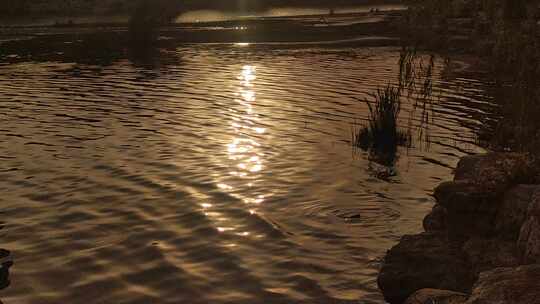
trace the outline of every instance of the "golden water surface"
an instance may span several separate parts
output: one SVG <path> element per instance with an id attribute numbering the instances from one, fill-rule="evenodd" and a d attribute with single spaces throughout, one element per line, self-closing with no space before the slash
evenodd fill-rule
<path id="1" fill-rule="evenodd" d="M 12 250 L 15 262 L 11 276 L 12 285 L 0 294 L 5 303 L 355 303 L 382 303 L 376 284 L 377 269 L 386 250 L 403 234 L 420 232 L 422 218 L 432 207 L 431 189 L 442 180 L 449 179 L 460 156 L 481 151 L 475 144 L 475 133 L 487 106 L 483 83 L 472 78 L 440 76 L 437 70 L 436 90 L 443 96 L 434 111 L 429 147 L 417 141 L 411 149 L 400 148 L 397 163 L 391 169 L 374 163 L 366 152 L 351 149 L 351 125 L 363 123 L 369 113 L 363 99 L 397 75 L 398 48 L 263 48 L 246 45 L 199 45 L 179 48 L 142 63 L 123 59 L 103 64 L 80 64 L 60 62 L 24 62 L 0 65 L 0 220 L 6 223 L 0 238 L 0 247 Z M 402 110 L 402 124 L 407 126 L 412 102 L 406 100 Z"/>

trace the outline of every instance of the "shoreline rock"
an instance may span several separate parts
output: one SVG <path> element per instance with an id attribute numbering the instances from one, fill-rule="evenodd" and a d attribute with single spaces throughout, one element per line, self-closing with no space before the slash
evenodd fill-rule
<path id="1" fill-rule="evenodd" d="M 512 153 L 491 153 L 483 155 L 467 156 L 459 161 L 453 181 L 445 182 L 438 186 L 434 193 L 437 203 L 423 221 L 424 233 L 404 236 L 399 243 L 388 251 L 378 276 L 378 284 L 386 300 L 392 304 L 489 304 L 517 303 L 524 304 L 540 304 L 540 185 L 530 184 L 537 180 L 538 175 L 527 155 Z"/>
<path id="2" fill-rule="evenodd" d="M 416 235 L 405 235 L 398 244 L 388 251 L 385 261 L 378 278 L 378 284 L 388 302 L 392 304 L 402 303 L 412 294 L 418 290 L 426 288 L 469 292 L 472 287 L 474 278 L 470 266 L 466 261 L 466 257 L 461 251 L 459 245 L 449 242 L 444 234 L 427 232 Z"/>

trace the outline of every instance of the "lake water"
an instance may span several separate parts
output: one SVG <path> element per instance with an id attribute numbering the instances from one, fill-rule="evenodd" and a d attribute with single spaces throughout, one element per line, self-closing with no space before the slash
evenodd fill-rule
<path id="1" fill-rule="evenodd" d="M 151 62 L 133 62 L 124 58 L 103 66 L 60 62 L 24 62 L 0 65 L 0 219 L 6 227 L 1 231 L 0 246 L 13 251 L 12 285 L 0 293 L 0 298 L 9 303 L 383 303 L 376 285 L 376 274 L 385 251 L 404 234 L 420 232 L 422 218 L 433 206 L 432 188 L 450 177 L 460 156 L 483 151 L 475 144 L 476 132 L 490 107 L 483 81 L 458 74 L 442 75 L 437 68 L 435 87 L 442 96 L 433 113 L 429 146 L 417 139 L 411 149 L 400 148 L 397 162 L 391 170 L 372 161 L 368 153 L 350 148 L 352 123 L 362 124 L 369 113 L 363 99 L 397 75 L 398 48 L 292 48 L 231 45 L 193 45 L 162 53 Z M 407 126 L 413 101 L 405 100 L 401 124 Z M 410 124 L 420 125 L 417 117 Z"/>

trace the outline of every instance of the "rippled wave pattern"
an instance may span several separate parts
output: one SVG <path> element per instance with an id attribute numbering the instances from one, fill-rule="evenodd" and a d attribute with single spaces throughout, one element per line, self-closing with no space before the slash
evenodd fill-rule
<path id="1" fill-rule="evenodd" d="M 389 48 L 337 49 L 270 49 L 235 46 L 200 45 L 180 48 L 143 63 L 121 60 L 103 66 L 53 62 L 31 62 L 0 65 L 0 195 L 1 219 L 7 225 L 0 236 L 1 246 L 13 251 L 12 285 L 0 295 L 6 303 L 354 303 L 382 303 L 375 280 L 382 255 L 402 234 L 420 231 L 421 218 L 432 206 L 431 190 L 441 179 L 448 179 L 460 155 L 482 151 L 475 144 L 475 132 L 482 116 L 491 108 L 481 80 L 440 77 L 435 87 L 443 96 L 435 109 L 429 149 L 412 148 L 400 151 L 396 177 L 384 181 L 377 177 L 378 167 L 362 152 L 354 152 L 349 143 L 352 123 L 361 123 L 367 116 L 367 106 L 361 100 L 397 75 L 398 50 Z M 405 105 L 403 123 L 407 121 L 411 102 Z"/>

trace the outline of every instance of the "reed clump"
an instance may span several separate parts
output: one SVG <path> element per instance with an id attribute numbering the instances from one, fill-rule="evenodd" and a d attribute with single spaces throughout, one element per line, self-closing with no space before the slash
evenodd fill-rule
<path id="1" fill-rule="evenodd" d="M 401 90 L 397 87 L 388 84 L 385 88 L 379 88 L 376 93 L 372 102 L 365 100 L 369 110 L 368 122 L 367 126 L 362 127 L 353 132 L 353 141 L 355 145 L 364 149 L 373 149 L 379 151 L 387 149 L 393 150 L 393 147 L 406 144 L 410 138 L 407 132 L 400 130 L 398 126 L 398 120 L 401 109 Z"/>
<path id="2" fill-rule="evenodd" d="M 397 159 L 398 146 L 412 147 L 412 131 L 417 131 L 420 142 L 429 142 L 429 121 L 432 117 L 432 110 L 435 100 L 433 96 L 433 74 L 435 59 L 430 55 L 428 61 L 416 48 L 403 46 L 398 63 L 399 67 L 396 84 L 389 83 L 384 87 L 377 90 L 370 100 L 364 100 L 369 110 L 368 121 L 366 125 L 353 129 L 352 136 L 353 145 L 370 152 L 370 157 L 379 163 L 391 167 Z M 403 98 L 411 99 L 412 103 L 408 125 L 404 128 L 400 128 L 399 121 Z M 421 119 L 413 119 L 419 114 Z M 412 126 L 414 120 L 416 125 Z"/>

